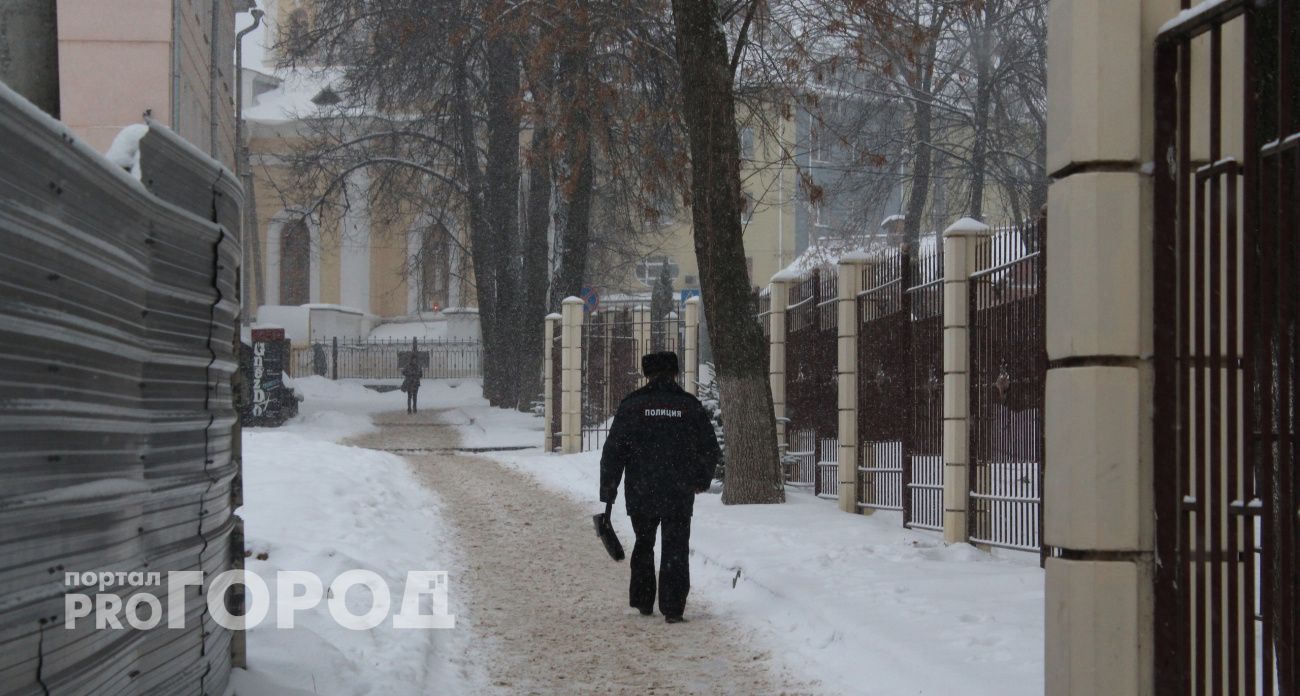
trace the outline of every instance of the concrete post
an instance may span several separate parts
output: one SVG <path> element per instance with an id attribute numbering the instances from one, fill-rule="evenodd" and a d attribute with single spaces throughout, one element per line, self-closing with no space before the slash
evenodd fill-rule
<path id="1" fill-rule="evenodd" d="M 770 330 L 769 351 L 769 376 L 777 428 L 778 449 L 783 454 L 788 447 L 786 421 L 786 377 L 785 373 L 786 357 L 786 315 L 788 307 L 790 286 L 799 280 L 798 274 L 782 270 L 772 277 L 770 284 L 770 298 L 769 321 Z"/>
<path id="2" fill-rule="evenodd" d="M 571 296 L 562 301 L 561 336 L 562 351 L 561 438 L 562 451 L 566 454 L 579 453 L 582 447 L 582 434 L 581 397 L 582 383 L 581 364 L 582 352 L 583 300 Z"/>
<path id="3" fill-rule="evenodd" d="M 1167 153 L 1154 153 L 1154 40 L 1161 26 L 1180 12 L 1179 0 L 1091 0 L 1087 2 L 1052 2 L 1049 8 L 1047 170 L 1050 174 L 1046 280 L 1048 368 L 1044 414 L 1043 542 L 1060 553 L 1046 560 L 1045 605 L 1045 693 L 1049 696 L 1097 695 L 1144 696 L 1154 693 L 1154 525 L 1152 444 L 1153 380 L 1153 307 L 1152 171 L 1143 163 Z M 1206 143 L 1209 90 L 1198 83 L 1210 70 L 1196 68 L 1192 82 L 1193 144 Z M 1235 149 L 1230 102 L 1224 103 L 1225 156 Z M 1242 49 L 1233 47 L 1233 31 L 1224 31 L 1222 53 L 1226 66 Z M 1241 95 L 1241 82 L 1225 81 L 1224 95 Z M 1194 62 L 1208 59 L 1208 45 L 1192 53 Z M 1194 161 L 1209 155 L 1192 151 Z"/>
<path id="4" fill-rule="evenodd" d="M 943 525 L 945 542 L 962 543 L 968 540 L 967 526 L 969 442 L 969 399 L 970 389 L 968 368 L 969 336 L 969 277 L 976 270 L 977 258 L 975 250 L 978 241 L 989 236 L 992 230 L 986 225 L 970 218 L 961 218 L 943 233 L 944 276 L 943 325 L 944 402 L 943 406 L 944 512 Z"/>
<path id="5" fill-rule="evenodd" d="M 858 332 L 861 322 L 857 309 L 857 298 L 862 289 L 862 274 L 869 257 L 865 253 L 855 252 L 843 256 L 839 262 L 837 291 L 838 295 L 838 438 L 839 442 L 838 473 L 838 500 L 840 509 L 846 512 L 857 512 L 858 434 Z"/>
<path id="6" fill-rule="evenodd" d="M 650 313 L 648 307 L 641 305 L 634 308 L 633 313 L 634 342 L 636 346 L 635 367 L 638 371 L 638 386 L 644 386 L 645 378 L 639 371 L 641 357 L 650 352 L 652 344 L 651 336 Z"/>
<path id="7" fill-rule="evenodd" d="M 543 451 L 550 452 L 554 447 L 554 420 L 555 410 L 561 405 L 554 402 L 554 361 L 561 358 L 554 354 L 554 340 L 555 328 L 562 319 L 562 315 L 558 313 L 551 313 L 545 319 L 543 374 L 544 410 L 544 438 Z"/>
<path id="8" fill-rule="evenodd" d="M 686 364 L 683 368 L 685 379 L 685 388 L 691 395 L 697 395 L 698 391 L 699 369 L 699 337 L 701 300 L 699 296 L 693 296 L 685 302 L 684 331 L 684 348 L 683 353 Z"/>
<path id="9" fill-rule="evenodd" d="M 7 0 L 0 3 L 0 80 L 45 112 L 56 119 L 60 117 L 60 104 L 59 55 L 56 2 L 52 0 Z"/>

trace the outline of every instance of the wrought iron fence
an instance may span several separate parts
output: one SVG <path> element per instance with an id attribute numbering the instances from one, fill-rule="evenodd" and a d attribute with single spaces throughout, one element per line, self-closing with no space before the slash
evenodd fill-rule
<path id="1" fill-rule="evenodd" d="M 911 263 L 908 253 L 893 249 L 864 267 L 860 294 L 856 297 L 856 315 L 858 322 L 858 419 L 860 459 L 858 463 L 856 501 L 859 508 L 904 510 L 906 441 L 911 429 L 911 409 L 902 405 L 911 403 L 912 366 L 910 293 L 906 292 Z"/>
<path id="2" fill-rule="evenodd" d="M 834 440 L 837 428 L 837 306 L 836 271 L 832 269 L 815 269 L 790 288 L 786 314 L 786 414 L 790 436 L 786 460 L 792 462 L 785 472 L 787 484 L 812 487 L 814 493 L 821 493 L 821 478 L 818 474 L 823 462 L 836 461 L 837 454 L 823 453 L 823 442 Z"/>
<path id="3" fill-rule="evenodd" d="M 1156 692 L 1162 696 L 1221 694 L 1300 694 L 1300 487 L 1297 480 L 1300 306 L 1298 185 L 1300 165 L 1300 115 L 1295 67 L 1300 63 L 1296 2 L 1202 2 L 1203 12 L 1188 12 L 1163 28 L 1157 40 L 1155 139 L 1155 365 L 1154 482 L 1156 533 L 1155 650 Z M 1209 97 L 1198 103 L 1190 83 Z"/>
<path id="4" fill-rule="evenodd" d="M 942 245 L 937 239 L 935 245 L 921 248 L 912 263 L 907 292 L 910 314 L 911 418 L 904 473 L 904 524 L 910 527 L 942 531 L 943 519 L 943 411 L 944 395 L 943 372 L 943 303 L 944 277 Z"/>
<path id="5" fill-rule="evenodd" d="M 1043 412 L 1046 372 L 1044 251 L 1046 220 L 1001 229 L 975 246 L 976 268 L 969 281 L 969 379 L 970 387 L 969 432 L 970 439 L 968 528 L 971 542 L 1024 550 L 1040 550 L 1042 481 L 1044 468 Z"/>
<path id="6" fill-rule="evenodd" d="M 290 375 L 296 377 L 316 375 L 337 379 L 393 380 L 401 379 L 401 369 L 414 349 L 424 371 L 424 379 L 454 379 L 477 378 L 482 377 L 482 350 L 480 341 L 453 339 L 332 339 L 328 341 L 314 341 L 309 345 L 292 348 Z"/>
<path id="7" fill-rule="evenodd" d="M 941 246 L 924 247 L 916 255 L 900 249 L 886 251 L 863 268 L 862 289 L 857 298 L 858 338 L 858 406 L 859 450 L 857 503 L 860 508 L 900 510 L 906 527 L 942 530 L 943 502 L 942 428 L 943 424 L 942 334 L 943 282 Z"/>

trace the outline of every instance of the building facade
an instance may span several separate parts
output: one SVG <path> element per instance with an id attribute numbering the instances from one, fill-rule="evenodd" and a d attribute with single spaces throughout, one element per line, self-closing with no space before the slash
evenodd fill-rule
<path id="1" fill-rule="evenodd" d="M 235 160 L 234 92 L 237 74 L 234 63 L 235 15 L 253 8 L 253 0 L 59 0 L 57 7 L 60 118 L 96 150 L 105 152 L 123 127 L 140 122 L 146 112 L 189 142 L 233 169 Z"/>

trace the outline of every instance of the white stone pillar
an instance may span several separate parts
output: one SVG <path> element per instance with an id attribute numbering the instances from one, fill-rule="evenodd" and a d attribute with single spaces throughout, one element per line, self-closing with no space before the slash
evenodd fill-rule
<path id="1" fill-rule="evenodd" d="M 964 217 L 945 230 L 943 237 L 944 270 L 943 335 L 944 396 L 943 408 L 944 510 L 943 526 L 945 542 L 962 543 L 968 540 L 967 518 L 969 485 L 969 354 L 969 277 L 977 268 L 976 244 L 991 235 L 991 229 L 981 222 Z"/>
<path id="2" fill-rule="evenodd" d="M 583 300 L 570 296 L 563 301 L 561 338 L 562 350 L 561 440 L 562 450 L 565 454 L 579 453 L 582 447 L 582 385 L 581 362 L 582 356 Z"/>
<path id="3" fill-rule="evenodd" d="M 550 452 L 554 449 L 554 420 L 555 410 L 561 405 L 554 402 L 554 361 L 561 358 L 554 354 L 554 336 L 556 327 L 562 319 L 562 314 L 552 313 L 545 318 L 543 374 L 544 409 L 544 438 L 543 451 Z"/>
<path id="4" fill-rule="evenodd" d="M 863 252 L 853 252 L 842 257 L 839 262 L 837 287 L 838 363 L 838 437 L 839 444 L 838 469 L 838 500 L 840 509 L 846 512 L 857 512 L 858 434 L 858 332 L 862 322 L 857 309 L 857 298 L 862 289 L 862 275 L 869 257 Z"/>
<path id="5" fill-rule="evenodd" d="M 789 303 L 789 292 L 792 285 L 800 279 L 797 273 L 782 271 L 774 275 L 770 281 L 769 336 L 769 376 L 775 414 L 779 452 L 784 453 L 788 447 L 786 421 L 786 377 L 785 373 L 786 357 L 786 316 Z"/>
<path id="6" fill-rule="evenodd" d="M 686 391 L 694 396 L 698 393 L 699 367 L 699 336 L 701 301 L 700 296 L 693 296 L 685 302 L 684 331 L 684 344 L 683 356 L 686 363 L 683 367 Z"/>

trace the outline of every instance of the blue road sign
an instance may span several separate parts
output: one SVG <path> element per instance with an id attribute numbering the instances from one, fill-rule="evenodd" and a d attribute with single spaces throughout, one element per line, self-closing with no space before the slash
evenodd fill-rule
<path id="1" fill-rule="evenodd" d="M 684 305 L 691 297 L 700 296 L 701 292 L 699 289 L 685 289 L 685 288 L 680 291 L 680 302 Z"/>
<path id="2" fill-rule="evenodd" d="M 588 313 L 592 313 L 596 312 L 599 306 L 599 295 L 595 289 L 589 286 L 585 286 L 581 288 L 579 296 L 584 304 L 584 311 Z"/>

